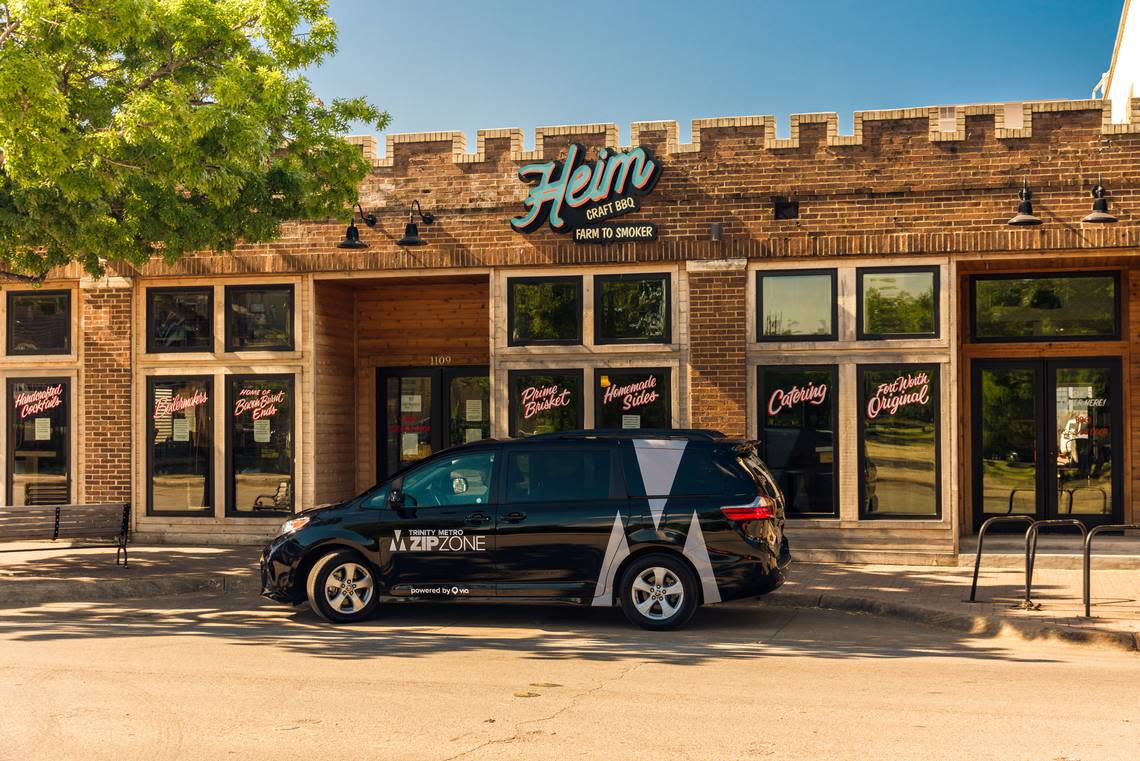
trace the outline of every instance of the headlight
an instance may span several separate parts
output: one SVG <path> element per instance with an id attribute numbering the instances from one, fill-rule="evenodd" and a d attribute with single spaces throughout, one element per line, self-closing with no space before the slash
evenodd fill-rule
<path id="1" fill-rule="evenodd" d="M 285 535 L 296 531 L 302 528 L 310 522 L 311 518 L 307 516 L 302 516 L 286 521 L 282 526 L 280 532 L 281 535 Z"/>

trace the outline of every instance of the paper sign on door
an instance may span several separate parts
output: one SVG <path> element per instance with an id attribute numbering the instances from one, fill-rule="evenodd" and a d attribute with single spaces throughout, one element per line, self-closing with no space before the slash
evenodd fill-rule
<path id="1" fill-rule="evenodd" d="M 253 429 L 254 439 L 255 443 L 269 443 L 271 435 L 270 419 L 266 418 L 262 418 L 254 421 Z"/>
<path id="2" fill-rule="evenodd" d="M 483 406 L 482 399 L 468 399 L 465 405 L 465 417 L 467 422 L 480 422 L 483 418 Z"/>
<path id="3" fill-rule="evenodd" d="M 173 430 L 172 439 L 176 442 L 189 442 L 189 420 L 185 418 L 175 418 L 173 421 Z"/>
<path id="4" fill-rule="evenodd" d="M 403 394 L 401 397 L 401 413 L 417 413 L 422 411 L 422 395 L 416 394 Z"/>
<path id="5" fill-rule="evenodd" d="M 36 417 L 34 425 L 34 439 L 37 441 L 46 441 L 51 439 L 51 418 L 47 417 Z"/>

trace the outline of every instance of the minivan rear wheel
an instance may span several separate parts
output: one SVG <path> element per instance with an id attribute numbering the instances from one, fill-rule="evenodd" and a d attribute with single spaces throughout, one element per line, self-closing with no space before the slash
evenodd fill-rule
<path id="1" fill-rule="evenodd" d="M 307 594 L 310 605 L 317 614 L 333 623 L 356 623 L 370 618 L 374 613 L 378 599 L 376 576 L 372 568 L 355 553 L 349 550 L 337 550 L 324 555 L 313 566 L 307 579 Z"/>
<path id="2" fill-rule="evenodd" d="M 698 604 L 698 592 L 697 579 L 688 565 L 676 556 L 660 553 L 651 553 L 635 559 L 626 569 L 619 586 L 621 607 L 628 620 L 643 628 L 651 630 L 668 630 L 684 625 L 692 616 Z"/>

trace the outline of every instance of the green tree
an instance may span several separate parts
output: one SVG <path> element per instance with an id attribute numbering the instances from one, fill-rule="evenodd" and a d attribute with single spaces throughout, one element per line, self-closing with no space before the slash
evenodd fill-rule
<path id="1" fill-rule="evenodd" d="M 137 265 L 158 254 L 171 261 L 192 250 L 229 251 L 238 241 L 257 242 L 274 239 L 283 220 L 345 216 L 369 167 L 358 149 L 342 140 L 352 120 L 361 120 L 382 129 L 390 118 L 361 98 L 319 102 L 301 72 L 335 51 L 336 27 L 326 13 L 326 0 L 0 0 L 0 274 L 41 281 L 50 268 L 78 260 L 90 274 L 102 274 L 106 262 L 121 260 Z"/>

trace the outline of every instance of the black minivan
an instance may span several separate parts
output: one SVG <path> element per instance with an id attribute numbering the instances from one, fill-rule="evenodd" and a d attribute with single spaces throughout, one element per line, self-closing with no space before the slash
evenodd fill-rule
<path id="1" fill-rule="evenodd" d="M 698 605 L 765 594 L 782 585 L 790 558 L 784 528 L 784 500 L 752 442 L 704 430 L 580 431 L 538 435 L 523 439 L 481 441 L 436 453 L 357 497 L 340 504 L 308 510 L 285 523 L 279 536 L 266 547 L 260 560 L 264 596 L 294 605 L 307 600 L 315 612 L 333 622 L 356 622 L 371 616 L 380 602 L 398 600 L 454 600 L 552 602 L 621 607 L 630 621 L 648 629 L 669 629 L 685 624 Z"/>

